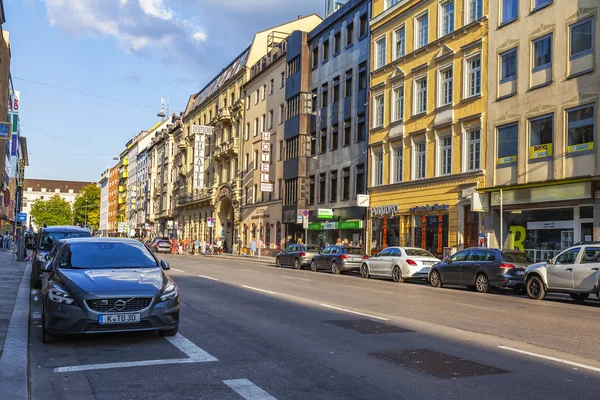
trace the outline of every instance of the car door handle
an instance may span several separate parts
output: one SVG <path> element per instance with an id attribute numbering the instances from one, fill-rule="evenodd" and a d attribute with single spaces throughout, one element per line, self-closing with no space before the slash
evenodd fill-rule
<path id="1" fill-rule="evenodd" d="M 597 271 L 600 269 L 598 268 L 591 268 L 592 271 Z"/>
<path id="2" fill-rule="evenodd" d="M 566 271 L 573 271 L 573 268 L 568 268 L 566 269 L 564 270 Z"/>

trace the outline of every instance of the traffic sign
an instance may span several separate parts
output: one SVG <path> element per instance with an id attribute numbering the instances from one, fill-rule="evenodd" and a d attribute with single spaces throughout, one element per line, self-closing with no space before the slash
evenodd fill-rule
<path id="1" fill-rule="evenodd" d="M 303 211 L 303 215 L 304 217 L 308 217 L 309 213 L 309 210 L 308 209 L 304 209 Z"/>
<path id="2" fill-rule="evenodd" d="M 18 213 L 17 216 L 17 222 L 21 222 L 23 223 L 27 221 L 27 213 Z"/>

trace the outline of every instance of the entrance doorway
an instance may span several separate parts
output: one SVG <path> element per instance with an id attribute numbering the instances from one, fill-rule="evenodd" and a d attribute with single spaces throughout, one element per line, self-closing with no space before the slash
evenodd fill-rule
<path id="1" fill-rule="evenodd" d="M 227 249 L 231 249 L 234 242 L 234 209 L 231 200 L 227 197 L 223 197 L 220 201 L 217 207 L 217 221 L 215 221 L 215 231 L 213 240 L 218 241 L 219 237 L 222 241 L 223 247 Z"/>
<path id="2" fill-rule="evenodd" d="M 471 204 L 464 207 L 464 248 L 473 247 L 477 247 L 478 245 L 479 217 L 479 215 L 477 212 L 473 212 L 471 208 Z"/>

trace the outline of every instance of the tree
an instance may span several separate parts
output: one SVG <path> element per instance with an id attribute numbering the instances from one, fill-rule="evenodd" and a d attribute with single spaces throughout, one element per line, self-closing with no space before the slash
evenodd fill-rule
<path id="1" fill-rule="evenodd" d="M 62 199 L 58 194 L 47 200 L 36 200 L 31 209 L 31 215 L 35 220 L 36 226 L 41 227 L 44 225 L 50 226 L 55 225 L 70 225 L 72 221 L 72 216 L 70 204 L 66 200 Z"/>
<path id="2" fill-rule="evenodd" d="M 88 226 L 96 230 L 99 228 L 100 206 L 100 188 L 93 183 L 82 188 L 73 205 L 73 211 L 74 221 L 76 224 L 80 224 Z"/>

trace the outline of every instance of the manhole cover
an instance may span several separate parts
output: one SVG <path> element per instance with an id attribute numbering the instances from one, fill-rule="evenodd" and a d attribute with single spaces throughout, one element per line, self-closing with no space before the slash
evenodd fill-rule
<path id="1" fill-rule="evenodd" d="M 412 332 L 412 331 L 404 328 L 368 319 L 362 319 L 360 320 L 340 320 L 326 321 L 329 323 L 340 327 L 358 332 L 362 334 L 377 334 L 400 333 Z"/>
<path id="2" fill-rule="evenodd" d="M 371 355 L 389 362 L 408 367 L 434 376 L 440 378 L 455 378 L 507 373 L 508 371 L 449 355 L 426 349 L 402 351 L 398 350 L 371 354 Z"/>

